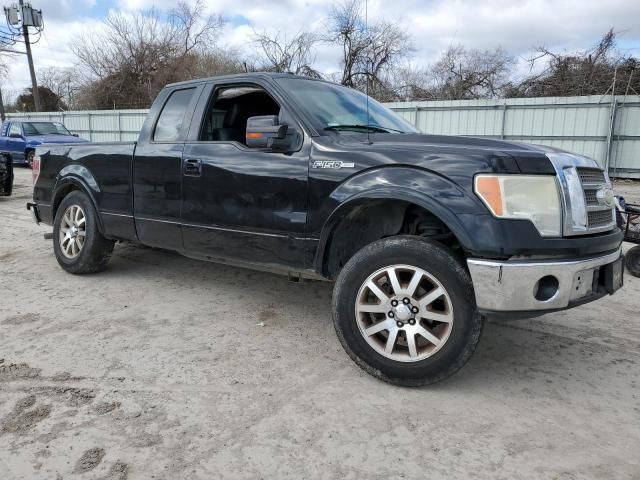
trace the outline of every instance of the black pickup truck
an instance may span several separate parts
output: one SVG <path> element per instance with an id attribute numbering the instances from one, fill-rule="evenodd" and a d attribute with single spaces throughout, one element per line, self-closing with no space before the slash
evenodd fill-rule
<path id="1" fill-rule="evenodd" d="M 594 160 L 549 148 L 487 139 L 425 135 L 379 103 L 354 90 L 323 81 L 282 74 L 259 73 L 197 80 L 167 86 L 158 96 L 135 143 L 97 143 L 41 146 L 34 160 L 34 200 L 28 204 L 37 221 L 53 226 L 53 248 L 59 264 L 69 273 L 94 273 L 106 265 L 117 240 L 174 250 L 194 258 L 280 272 L 293 278 L 335 280 L 332 310 L 337 335 L 350 357 L 369 373 L 395 384 L 422 386 L 452 375 L 467 362 L 479 341 L 483 318 L 490 315 L 525 317 L 573 307 L 613 293 L 622 286 L 621 232 L 615 224 L 613 191 L 607 175 Z"/>

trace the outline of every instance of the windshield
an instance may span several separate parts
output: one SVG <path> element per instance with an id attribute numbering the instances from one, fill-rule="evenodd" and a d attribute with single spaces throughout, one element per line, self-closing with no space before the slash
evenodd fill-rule
<path id="1" fill-rule="evenodd" d="M 360 132 L 367 131 L 371 133 L 385 132 L 392 133 L 418 133 L 417 129 L 386 107 L 370 97 L 368 108 L 369 112 L 367 116 L 367 96 L 356 90 L 331 83 L 294 78 L 279 78 L 275 80 L 290 94 L 311 120 L 320 134 L 327 134 L 332 131 L 337 132 Z"/>
<path id="2" fill-rule="evenodd" d="M 25 136 L 48 135 L 72 135 L 66 128 L 64 125 L 58 122 L 23 122 L 23 129 Z"/>

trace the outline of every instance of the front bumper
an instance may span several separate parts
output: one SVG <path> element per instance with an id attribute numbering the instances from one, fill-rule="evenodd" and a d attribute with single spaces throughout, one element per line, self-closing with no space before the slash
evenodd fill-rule
<path id="1" fill-rule="evenodd" d="M 558 310 L 585 303 L 599 298 L 614 291 L 605 283 L 605 268 L 614 263 L 622 256 L 621 247 L 612 253 L 592 258 L 577 260 L 567 260 L 499 261 L 476 259 L 468 259 L 467 263 L 473 282 L 478 310 L 482 312 L 539 312 L 549 310 Z"/>

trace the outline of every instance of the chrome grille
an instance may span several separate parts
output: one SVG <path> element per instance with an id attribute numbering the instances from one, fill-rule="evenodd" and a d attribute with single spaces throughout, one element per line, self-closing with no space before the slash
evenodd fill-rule
<path id="1" fill-rule="evenodd" d="M 587 168 L 577 168 L 578 174 L 583 185 L 588 184 L 594 184 L 599 185 L 607 183 L 605 176 L 603 171 L 597 169 Z"/>
<path id="2" fill-rule="evenodd" d="M 598 206 L 599 202 L 597 196 L 597 190 L 589 189 L 584 189 L 584 193 L 587 206 Z"/>
<path id="3" fill-rule="evenodd" d="M 599 189 L 609 184 L 609 183 L 604 171 L 594 168 L 586 168 L 577 168 L 578 175 L 582 184 L 587 212 L 587 232 L 594 231 L 605 231 L 614 227 L 614 220 L 612 207 L 607 207 L 599 198 L 597 194 Z"/>
<path id="4" fill-rule="evenodd" d="M 598 228 L 611 225 L 613 221 L 612 209 L 603 210 L 588 211 L 588 228 Z"/>

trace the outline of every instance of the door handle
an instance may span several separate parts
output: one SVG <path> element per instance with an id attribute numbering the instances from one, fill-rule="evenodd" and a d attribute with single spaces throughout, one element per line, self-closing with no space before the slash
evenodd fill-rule
<path id="1" fill-rule="evenodd" d="M 198 159 L 185 159 L 183 166 L 183 171 L 184 175 L 191 176 L 200 176 L 202 168 L 202 161 Z"/>

